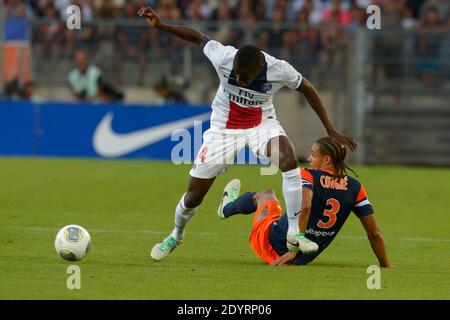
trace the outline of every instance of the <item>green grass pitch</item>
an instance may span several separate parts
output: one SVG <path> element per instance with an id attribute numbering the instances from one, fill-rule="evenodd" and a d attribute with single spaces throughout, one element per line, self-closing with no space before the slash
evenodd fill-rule
<path id="1" fill-rule="evenodd" d="M 355 167 L 375 208 L 378 223 L 385 239 L 390 260 L 398 268 L 381 271 L 381 289 L 369 290 L 366 285 L 368 265 L 378 264 L 358 219 L 352 214 L 336 239 L 324 253 L 308 266 L 274 267 L 267 265 L 254 255 L 247 241 L 253 219 L 248 216 L 238 216 L 222 222 L 217 218 L 216 211 L 223 187 L 231 178 L 241 178 L 244 192 L 273 186 L 281 197 L 281 175 L 260 176 L 258 166 L 236 166 L 218 178 L 196 215 L 189 223 L 184 243 L 161 263 L 152 262 L 149 257 L 151 247 L 172 230 L 174 208 L 186 187 L 189 167 L 160 162 L 15 158 L 1 158 L 0 166 L 0 299 L 450 299 L 450 169 L 439 168 Z M 59 227 L 72 223 L 84 226 L 92 236 L 93 248 L 85 259 L 75 263 L 81 267 L 81 290 L 69 290 L 66 286 L 68 262 L 58 257 L 52 244 Z"/>

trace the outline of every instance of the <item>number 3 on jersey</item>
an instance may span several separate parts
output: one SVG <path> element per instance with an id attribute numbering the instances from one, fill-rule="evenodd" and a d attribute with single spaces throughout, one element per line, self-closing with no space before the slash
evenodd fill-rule
<path id="1" fill-rule="evenodd" d="M 340 207 L 340 205 L 339 201 L 333 198 L 331 198 L 327 200 L 326 207 L 331 206 L 331 208 L 329 209 L 324 210 L 324 215 L 328 217 L 328 221 L 324 223 L 321 219 L 317 224 L 318 227 L 324 229 L 328 229 L 330 228 L 336 223 L 337 219 L 336 215 L 339 211 Z"/>

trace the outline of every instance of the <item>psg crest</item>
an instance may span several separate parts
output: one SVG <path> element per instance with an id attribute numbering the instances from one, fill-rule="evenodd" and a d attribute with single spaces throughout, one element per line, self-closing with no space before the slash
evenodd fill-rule
<path id="1" fill-rule="evenodd" d="M 272 88 L 272 84 L 269 82 L 267 82 L 261 85 L 263 86 L 261 88 L 263 92 L 267 92 L 271 90 Z"/>

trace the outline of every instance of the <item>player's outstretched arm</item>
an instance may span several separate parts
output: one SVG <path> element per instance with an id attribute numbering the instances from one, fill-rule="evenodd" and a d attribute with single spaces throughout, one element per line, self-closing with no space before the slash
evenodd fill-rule
<path id="1" fill-rule="evenodd" d="M 359 218 L 366 232 L 372 248 L 379 261 L 381 267 L 389 268 L 391 267 L 388 259 L 384 242 L 383 238 L 379 229 L 378 228 L 373 214 L 365 216 Z"/>
<path id="2" fill-rule="evenodd" d="M 305 233 L 308 224 L 312 206 L 313 192 L 311 189 L 304 187 L 302 189 L 302 198 L 301 211 L 299 219 L 299 228 L 300 232 Z"/>
<path id="3" fill-rule="evenodd" d="M 301 84 L 297 90 L 303 94 L 312 108 L 317 114 L 322 122 L 329 136 L 341 144 L 349 147 L 353 151 L 357 149 L 357 144 L 354 138 L 347 136 L 336 130 L 330 119 L 326 110 L 317 92 L 312 84 L 308 80 L 304 78 Z"/>
<path id="4" fill-rule="evenodd" d="M 138 11 L 138 15 L 145 18 L 150 26 L 166 31 L 175 35 L 182 39 L 193 43 L 200 46 L 210 39 L 209 37 L 202 33 L 194 29 L 188 27 L 172 25 L 163 22 L 160 17 L 153 8 L 149 7 L 143 7 Z"/>

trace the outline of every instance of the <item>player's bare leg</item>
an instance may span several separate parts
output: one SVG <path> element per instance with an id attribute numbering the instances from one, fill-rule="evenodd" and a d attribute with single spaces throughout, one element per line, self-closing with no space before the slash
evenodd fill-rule
<path id="1" fill-rule="evenodd" d="M 278 200 L 276 196 L 275 191 L 272 189 L 268 189 L 258 192 L 256 192 L 253 196 L 254 201 L 257 207 L 258 207 L 262 205 L 266 202 L 270 200 Z M 259 221 L 266 217 L 268 213 L 265 209 L 264 211 L 260 212 L 262 213 L 257 217 L 257 221 Z"/>
<path id="2" fill-rule="evenodd" d="M 182 196 L 175 210 L 175 222 L 174 220 L 175 227 L 170 235 L 167 236 L 161 243 L 157 243 L 152 249 L 151 254 L 151 258 L 156 261 L 160 261 L 167 257 L 182 241 L 184 237 L 184 229 L 187 223 L 196 212 L 198 207 L 209 190 L 215 179 L 216 178 L 206 179 L 202 179 L 191 177 L 189 181 L 187 192 Z"/>
<path id="3" fill-rule="evenodd" d="M 283 181 L 282 190 L 286 205 L 286 209 L 288 218 L 287 247 L 290 251 L 301 251 L 307 253 L 313 252 L 318 250 L 317 244 L 311 241 L 304 236 L 305 230 L 299 230 L 299 218 L 301 226 L 306 226 L 309 217 L 305 215 L 301 216 L 301 202 L 302 198 L 301 183 L 301 175 L 297 160 L 295 156 L 294 148 L 291 142 L 287 136 L 278 136 L 273 138 L 267 143 L 266 154 L 278 167 L 282 172 Z"/>

